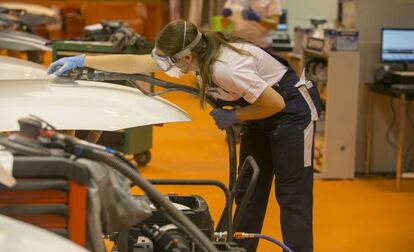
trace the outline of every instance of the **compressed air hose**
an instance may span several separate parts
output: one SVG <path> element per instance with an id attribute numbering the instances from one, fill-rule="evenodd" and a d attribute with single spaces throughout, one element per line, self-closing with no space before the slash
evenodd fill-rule
<path id="1" fill-rule="evenodd" d="M 234 234 L 234 238 L 237 240 L 244 239 L 251 239 L 255 238 L 264 239 L 269 241 L 277 245 L 283 249 L 285 251 L 289 252 L 293 252 L 291 249 L 284 244 L 277 240 L 267 235 L 254 233 L 235 232 Z"/>

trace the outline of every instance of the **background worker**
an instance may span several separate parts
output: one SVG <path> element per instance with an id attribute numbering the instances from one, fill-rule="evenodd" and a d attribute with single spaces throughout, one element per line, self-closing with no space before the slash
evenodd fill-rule
<path id="1" fill-rule="evenodd" d="M 271 186 L 274 178 L 276 183 L 276 195 L 281 211 L 281 223 L 284 242 L 295 252 L 313 252 L 312 221 L 313 187 L 313 167 L 312 163 L 315 122 L 318 117 L 319 99 L 316 89 L 311 83 L 299 78 L 283 59 L 275 58 L 257 46 L 239 38 L 213 32 L 201 33 L 194 24 L 184 21 L 174 21 L 166 26 L 158 35 L 151 55 L 136 55 L 78 56 L 59 59 L 50 66 L 49 73 L 61 74 L 77 67 L 88 67 L 110 72 L 133 73 L 144 73 L 162 70 L 168 71 L 175 66 L 183 73 L 195 71 L 201 75 L 200 92 L 201 104 L 204 105 L 205 97 L 208 94 L 218 99 L 242 105 L 237 109 L 216 108 L 210 113 L 219 129 L 226 129 L 239 122 L 243 122 L 243 126 L 240 150 L 240 164 L 251 154 L 260 166 L 260 176 L 238 230 L 251 233 L 260 233 L 262 227 Z M 243 240 L 238 243 L 250 252 L 257 249 L 257 240 Z M 237 203 L 244 193 L 245 185 L 237 193 Z"/>
<path id="2" fill-rule="evenodd" d="M 227 0 L 223 8 L 222 15 L 222 26 L 225 27 L 231 22 L 233 22 L 233 35 L 240 37 L 252 42 L 262 48 L 267 48 L 271 46 L 272 42 L 270 32 L 276 30 L 279 22 L 279 18 L 282 14 L 281 4 L 279 0 Z"/>

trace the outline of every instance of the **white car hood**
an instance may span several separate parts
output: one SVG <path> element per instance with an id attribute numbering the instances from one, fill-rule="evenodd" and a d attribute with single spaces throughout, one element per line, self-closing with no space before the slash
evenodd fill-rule
<path id="1" fill-rule="evenodd" d="M 56 252 L 56 251 L 63 252 L 87 252 L 89 251 L 72 242 L 50 232 L 32 225 L 1 215 L 0 216 L 0 251 L 26 252 L 29 251 Z"/>
<path id="2" fill-rule="evenodd" d="M 77 81 L 73 84 L 55 84 L 54 77 L 46 74 L 46 68 L 37 64 L 9 57 L 0 57 L 0 113 L 2 117 L 0 121 L 0 131 L 14 131 L 18 130 L 17 120 L 32 114 L 38 116 L 52 124 L 58 129 L 65 130 L 77 129 L 82 130 L 94 130 L 111 131 L 140 126 L 178 122 L 191 121 L 191 117 L 184 111 L 166 100 L 159 97 L 152 97 L 145 95 L 137 89 L 119 85 L 101 82 Z"/>
<path id="3" fill-rule="evenodd" d="M 70 129 L 111 131 L 140 126 L 176 122 L 191 121 L 190 116 L 182 110 L 162 98 L 146 96 L 136 89 L 119 85 L 100 82 L 78 81 L 76 85 L 61 84 L 57 85 L 51 80 L 0 80 L 0 112 L 3 116 L 0 122 L 0 131 L 14 131 L 18 130 L 17 120 L 30 114 L 38 116 L 54 125 L 57 129 L 66 130 Z"/>
<path id="4" fill-rule="evenodd" d="M 0 56 L 0 80 L 19 80 L 38 79 L 53 80 L 54 76 L 46 74 L 47 68 L 39 64 L 11 57 Z"/>

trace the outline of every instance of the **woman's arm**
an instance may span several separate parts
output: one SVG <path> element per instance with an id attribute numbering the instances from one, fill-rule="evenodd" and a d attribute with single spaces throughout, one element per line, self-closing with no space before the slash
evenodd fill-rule
<path id="1" fill-rule="evenodd" d="M 266 18 L 261 18 L 261 19 L 259 23 L 260 25 L 269 30 L 276 30 L 279 23 L 279 15 L 273 15 L 273 16 Z"/>
<path id="2" fill-rule="evenodd" d="M 129 55 L 115 54 L 113 55 L 91 56 L 87 55 L 86 57 L 85 55 L 84 66 L 99 70 L 110 72 L 115 72 L 128 74 L 143 73 L 148 73 L 157 71 L 161 71 L 160 67 L 157 64 L 152 58 L 150 54 L 144 55 Z"/>
<path id="3" fill-rule="evenodd" d="M 263 92 L 256 100 L 253 104 L 236 110 L 236 117 L 241 121 L 246 121 L 251 120 L 262 119 L 277 113 L 284 109 L 285 103 L 282 96 L 271 87 L 267 87 Z"/>

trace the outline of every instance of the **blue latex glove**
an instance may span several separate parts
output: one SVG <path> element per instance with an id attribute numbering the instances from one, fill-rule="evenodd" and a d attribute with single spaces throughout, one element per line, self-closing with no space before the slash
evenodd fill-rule
<path id="1" fill-rule="evenodd" d="M 253 8 L 248 8 L 250 9 L 244 9 L 241 14 L 242 14 L 243 19 L 253 21 L 259 22 L 261 21 L 261 17 L 255 12 L 251 9 Z"/>
<path id="2" fill-rule="evenodd" d="M 224 8 L 222 11 L 222 16 L 224 17 L 228 17 L 232 15 L 233 14 L 231 9 L 229 8 Z"/>
<path id="3" fill-rule="evenodd" d="M 78 67 L 81 68 L 84 66 L 84 62 L 85 56 L 84 54 L 76 56 L 62 58 L 54 62 L 49 66 L 47 74 L 53 74 L 53 72 L 56 76 L 60 76 L 64 73 L 70 70 L 74 69 Z"/>
<path id="4" fill-rule="evenodd" d="M 236 111 L 234 110 L 227 110 L 219 108 L 216 108 L 210 112 L 210 117 L 211 115 L 214 119 L 216 124 L 219 129 L 224 130 L 229 128 L 233 125 L 241 121 L 236 117 Z"/>

